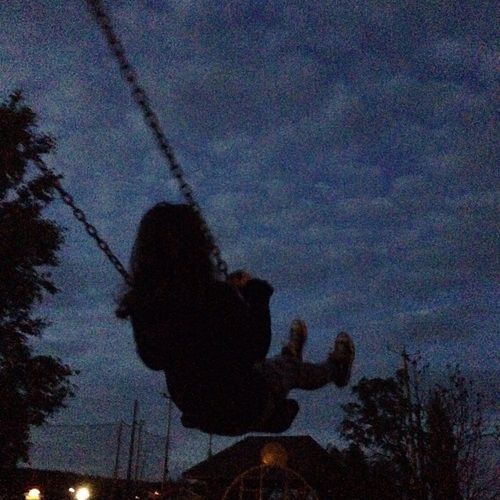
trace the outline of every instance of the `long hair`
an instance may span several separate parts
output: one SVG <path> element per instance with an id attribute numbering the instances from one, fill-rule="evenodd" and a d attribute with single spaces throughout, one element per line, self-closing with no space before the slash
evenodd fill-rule
<path id="1" fill-rule="evenodd" d="M 148 302 L 156 295 L 181 288 L 198 294 L 204 286 L 216 278 L 216 269 L 211 259 L 212 243 L 202 228 L 202 222 L 199 216 L 188 204 L 171 204 L 164 202 L 156 205 L 146 212 L 140 222 L 130 261 L 130 267 L 133 283 L 132 287 L 123 295 L 116 313 L 120 318 L 128 317 L 132 309 Z"/>

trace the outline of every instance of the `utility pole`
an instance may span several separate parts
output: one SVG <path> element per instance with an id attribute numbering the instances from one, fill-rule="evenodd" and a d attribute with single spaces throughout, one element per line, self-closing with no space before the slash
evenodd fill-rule
<path id="1" fill-rule="evenodd" d="M 212 456 L 212 450 L 213 438 L 213 434 L 211 433 L 209 434 L 208 449 L 207 457 L 209 460 Z"/>
<path id="2" fill-rule="evenodd" d="M 121 499 L 121 495 L 122 493 L 118 486 L 120 465 L 120 459 L 122 442 L 123 426 L 123 420 L 120 420 L 118 427 L 117 434 L 116 452 L 113 473 L 114 484 L 113 489 L 113 498 L 117 500 Z"/>
<path id="3" fill-rule="evenodd" d="M 409 453 L 412 478 L 411 477 L 412 484 L 416 498 L 423 499 L 428 498 L 422 478 L 421 447 L 421 427 L 422 425 L 418 397 L 418 393 L 416 389 L 416 374 L 414 374 L 413 384 L 411 384 L 410 375 L 410 356 L 404 347 L 401 354 L 403 361 L 404 384 L 407 407 L 407 423 L 409 431 L 409 439 L 407 443 Z"/>
<path id="4" fill-rule="evenodd" d="M 128 463 L 126 480 L 126 484 L 127 498 L 130 491 L 130 486 L 132 475 L 132 471 L 134 455 L 135 441 L 135 436 L 137 423 L 138 407 L 138 402 L 137 398 L 134 402 L 133 414 L 131 432 L 129 451 Z"/>
<path id="5" fill-rule="evenodd" d="M 169 463 L 170 439 L 171 427 L 172 401 L 171 397 L 166 393 L 162 393 L 162 395 L 167 401 L 167 420 L 166 437 L 165 444 L 164 467 L 162 481 L 163 488 L 165 488 L 167 482 L 170 478 Z"/>
<path id="6" fill-rule="evenodd" d="M 142 457 L 143 434 L 145 422 L 144 420 L 140 420 L 138 424 L 138 434 L 136 451 L 134 480 L 136 481 L 141 478 L 139 476 Z"/>
<path id="7" fill-rule="evenodd" d="M 115 482 L 118 478 L 120 465 L 120 459 L 122 439 L 123 426 L 123 422 L 124 421 L 120 420 L 117 432 L 117 436 L 116 451 L 114 468 L 113 473 L 113 477 L 115 480 Z"/>

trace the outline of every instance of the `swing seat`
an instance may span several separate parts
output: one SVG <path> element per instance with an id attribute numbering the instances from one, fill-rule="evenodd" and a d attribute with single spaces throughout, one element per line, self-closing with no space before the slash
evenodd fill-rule
<path id="1" fill-rule="evenodd" d="M 200 415 L 185 413 L 181 416 L 181 421 L 184 427 L 197 429 L 208 434 L 213 434 L 225 436 L 239 436 L 248 433 L 282 433 L 289 429 L 299 410 L 299 406 L 296 400 L 292 399 L 286 399 L 277 405 L 272 416 L 264 422 L 257 423 L 239 422 L 235 419 L 224 419 L 206 414 Z"/>

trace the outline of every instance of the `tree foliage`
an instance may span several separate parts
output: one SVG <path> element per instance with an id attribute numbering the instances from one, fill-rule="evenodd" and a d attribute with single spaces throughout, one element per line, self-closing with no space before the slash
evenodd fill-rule
<path id="1" fill-rule="evenodd" d="M 49 415 L 63 406 L 67 397 L 73 394 L 73 386 L 68 379 L 74 372 L 58 358 L 45 355 L 35 355 L 30 340 L 34 337 L 39 337 L 47 324 L 42 318 L 33 316 L 33 308 L 48 294 L 54 294 L 57 290 L 52 280 L 49 269 L 59 264 L 56 253 L 63 241 L 61 228 L 53 221 L 43 217 L 42 212 L 52 201 L 56 176 L 50 173 L 36 173 L 35 165 L 43 165 L 43 156 L 55 149 L 52 137 L 37 132 L 36 115 L 23 101 L 20 93 L 15 93 L 5 102 L 0 105 L 0 461 L 0 467 L 14 467 L 20 461 L 28 461 L 30 427 L 41 425 Z"/>
<path id="2" fill-rule="evenodd" d="M 391 462 L 382 460 L 369 460 L 366 454 L 360 446 L 351 442 L 348 448 L 341 450 L 333 446 L 326 447 L 336 463 L 340 480 L 335 491 L 335 500 L 393 500 L 398 498 L 399 490 L 398 484 L 394 482 L 394 471 Z"/>
<path id="3" fill-rule="evenodd" d="M 353 462 L 352 469 L 362 471 L 367 468 L 371 471 L 355 484 L 358 489 L 365 487 L 369 493 L 360 498 L 391 498 L 437 500 L 480 499 L 494 498 L 494 486 L 481 453 L 485 435 L 484 412 L 485 406 L 482 396 L 474 390 L 474 384 L 463 376 L 458 366 L 448 368 L 445 383 L 431 383 L 427 366 L 421 366 L 419 358 L 411 359 L 403 352 L 403 368 L 397 371 L 394 377 L 385 378 L 362 379 L 352 390 L 358 399 L 343 406 L 345 417 L 340 426 L 341 435 L 350 442 L 350 448 L 342 452 L 346 461 L 353 458 L 352 450 L 356 450 L 363 458 Z M 386 486 L 380 491 L 373 482 L 382 469 L 391 480 L 392 492 Z"/>

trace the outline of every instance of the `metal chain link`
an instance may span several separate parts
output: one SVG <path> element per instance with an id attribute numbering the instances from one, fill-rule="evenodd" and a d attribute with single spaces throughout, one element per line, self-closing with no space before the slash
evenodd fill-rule
<path id="1" fill-rule="evenodd" d="M 187 202 L 200 218 L 202 230 L 212 246 L 212 255 L 216 263 L 217 269 L 223 276 L 227 278 L 228 267 L 222 256 L 208 225 L 203 216 L 199 205 L 194 198 L 193 189 L 184 177 L 184 172 L 178 161 L 168 140 L 162 129 L 157 115 L 151 106 L 150 101 L 145 91 L 140 85 L 136 71 L 130 64 L 125 54 L 124 47 L 114 31 L 109 17 L 105 11 L 101 0 L 86 0 L 90 10 L 104 34 L 109 47 L 118 63 L 122 77 L 131 90 L 132 97 L 140 108 L 146 123 L 153 133 L 161 152 L 167 161 L 171 173 L 177 182 L 181 193 Z"/>
<path id="2" fill-rule="evenodd" d="M 115 268 L 122 276 L 128 285 L 132 286 L 133 282 L 132 278 L 127 271 L 121 262 L 114 254 L 107 243 L 101 238 L 95 226 L 89 223 L 85 214 L 75 203 L 73 197 L 63 188 L 57 175 L 41 161 L 34 161 L 35 165 L 44 173 L 53 177 L 54 179 L 54 187 L 61 196 L 63 202 L 71 208 L 76 219 L 82 223 L 86 231 L 95 241 L 99 247 L 110 261 Z"/>

